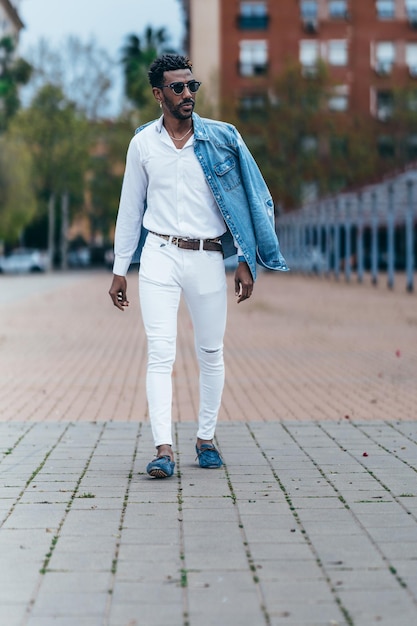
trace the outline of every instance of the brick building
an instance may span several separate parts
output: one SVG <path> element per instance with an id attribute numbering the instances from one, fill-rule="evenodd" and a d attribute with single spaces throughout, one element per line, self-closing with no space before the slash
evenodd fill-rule
<path id="1" fill-rule="evenodd" d="M 194 64 L 195 73 L 205 84 L 205 92 L 217 106 L 221 99 L 232 100 L 250 109 L 263 96 L 290 59 L 300 62 L 303 74 L 313 76 L 318 59 L 325 62 L 335 83 L 333 96 L 329 100 L 329 110 L 364 113 L 383 121 L 391 115 L 393 88 L 404 85 L 417 85 L 417 0 L 182 0 L 187 23 L 186 48 Z"/>

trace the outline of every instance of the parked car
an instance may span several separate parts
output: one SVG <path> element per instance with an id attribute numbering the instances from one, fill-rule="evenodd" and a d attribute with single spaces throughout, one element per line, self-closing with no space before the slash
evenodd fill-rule
<path id="1" fill-rule="evenodd" d="M 110 248 L 105 250 L 104 257 L 104 261 L 105 267 L 111 270 L 113 268 L 114 258 L 114 253 L 113 248 Z"/>
<path id="2" fill-rule="evenodd" d="M 82 247 L 69 251 L 67 257 L 67 262 L 70 267 L 88 267 L 91 263 L 91 255 L 90 251 L 88 247 Z"/>
<path id="3" fill-rule="evenodd" d="M 39 250 L 33 249 L 25 249 L 21 248 L 13 251 L 10 255 L 0 258 L 0 272 L 9 273 L 45 272 L 48 268 L 48 258 L 47 254 Z"/>

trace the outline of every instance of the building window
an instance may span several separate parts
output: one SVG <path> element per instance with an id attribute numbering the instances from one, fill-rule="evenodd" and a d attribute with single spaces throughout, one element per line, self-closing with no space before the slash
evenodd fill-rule
<path id="1" fill-rule="evenodd" d="M 414 78 L 417 78 L 417 43 L 407 43 L 405 52 L 406 62 L 410 75 Z"/>
<path id="2" fill-rule="evenodd" d="M 376 5 L 377 15 L 379 19 L 384 20 L 389 20 L 395 18 L 395 0 L 376 0 Z"/>
<path id="3" fill-rule="evenodd" d="M 301 201 L 304 205 L 304 203 L 314 202 L 318 199 L 319 195 L 319 186 L 317 182 L 313 181 L 307 182 L 308 181 L 301 183 L 300 193 L 301 195 Z"/>
<path id="4" fill-rule="evenodd" d="M 311 75 L 315 75 L 317 72 L 317 66 L 319 59 L 319 46 L 318 42 L 314 41 L 300 41 L 300 46 L 299 57 L 300 63 L 302 67 L 302 72 L 304 76 Z"/>
<path id="5" fill-rule="evenodd" d="M 407 158 L 410 160 L 416 160 L 417 158 L 417 136 L 416 134 L 412 134 L 407 138 L 406 143 L 406 148 Z"/>
<path id="6" fill-rule="evenodd" d="M 328 61 L 330 65 L 339 66 L 346 66 L 348 62 L 347 41 L 343 40 L 336 40 L 328 42 Z"/>
<path id="7" fill-rule="evenodd" d="M 318 24 L 318 4 L 317 0 L 301 0 L 300 5 L 300 9 L 301 19 L 303 23 L 306 32 L 313 33 L 317 32 Z"/>
<path id="8" fill-rule="evenodd" d="M 328 98 L 328 107 L 330 111 L 339 112 L 348 111 L 348 87 L 344 85 L 341 85 L 334 88 L 332 95 Z"/>
<path id="9" fill-rule="evenodd" d="M 408 91 L 406 95 L 406 106 L 408 111 L 417 112 L 417 90 L 415 89 L 411 89 L 413 90 Z"/>
<path id="10" fill-rule="evenodd" d="M 263 75 L 267 72 L 268 62 L 268 50 L 266 41 L 247 40 L 247 41 L 240 41 L 240 74 L 243 76 L 252 76 Z"/>
<path id="11" fill-rule="evenodd" d="M 246 120 L 255 117 L 263 116 L 265 112 L 265 108 L 267 105 L 267 99 L 265 94 L 245 94 L 240 97 L 239 104 L 239 115 L 242 120 Z"/>
<path id="12" fill-rule="evenodd" d="M 348 141 L 346 137 L 342 136 L 332 136 L 330 139 L 330 148 L 331 156 L 336 157 L 340 157 L 340 156 L 344 157 L 348 155 Z"/>
<path id="13" fill-rule="evenodd" d="M 10 29 L 11 31 L 11 24 L 5 17 L 4 19 L 0 21 L 0 36 L 1 38 L 2 34 L 7 33 Z"/>
<path id="14" fill-rule="evenodd" d="M 382 76 L 385 76 L 390 74 L 392 70 L 395 60 L 396 53 L 395 48 L 395 44 L 392 42 L 378 42 L 375 46 L 375 69 L 378 74 Z"/>
<path id="15" fill-rule="evenodd" d="M 386 90 L 378 91 L 376 95 L 376 115 L 379 120 L 383 122 L 388 121 L 392 117 L 394 109 L 394 99 L 392 91 Z"/>
<path id="16" fill-rule="evenodd" d="M 264 94 L 245 94 L 240 99 L 240 105 L 242 109 L 249 110 L 260 109 L 264 109 L 266 105 L 266 98 Z"/>
<path id="17" fill-rule="evenodd" d="M 312 135 L 307 135 L 301 138 L 301 140 L 300 145 L 302 152 L 309 154 L 316 154 L 318 151 L 318 140 L 316 136 Z"/>
<path id="18" fill-rule="evenodd" d="M 240 12 L 238 20 L 239 28 L 243 30 L 265 30 L 268 26 L 268 19 L 267 2 L 263 1 L 240 1 Z"/>
<path id="19" fill-rule="evenodd" d="M 317 19 L 318 11 L 318 4 L 317 0 L 301 0 L 300 5 L 300 10 L 302 19 Z"/>
<path id="20" fill-rule="evenodd" d="M 329 17 L 333 19 L 346 19 L 348 16 L 348 5 L 347 0 L 329 0 L 328 9 Z"/>
<path id="21" fill-rule="evenodd" d="M 410 24 L 413 28 L 417 28 L 417 0 L 405 0 L 406 10 L 408 19 Z"/>
<path id="22" fill-rule="evenodd" d="M 385 158 L 391 158 L 395 157 L 395 143 L 393 137 L 387 135 L 383 135 L 378 137 L 377 143 L 377 147 L 380 157 Z"/>

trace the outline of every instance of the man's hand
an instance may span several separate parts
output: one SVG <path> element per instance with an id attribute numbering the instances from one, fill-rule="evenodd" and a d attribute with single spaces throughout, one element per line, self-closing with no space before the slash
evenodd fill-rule
<path id="1" fill-rule="evenodd" d="M 235 272 L 235 294 L 237 297 L 237 304 L 247 299 L 252 295 L 254 282 L 249 267 L 246 262 L 240 262 Z"/>
<path id="2" fill-rule="evenodd" d="M 126 295 L 127 285 L 126 277 L 117 275 L 113 275 L 113 280 L 109 292 L 109 294 L 114 304 L 119 310 L 124 311 L 125 307 L 129 306 L 129 302 Z"/>

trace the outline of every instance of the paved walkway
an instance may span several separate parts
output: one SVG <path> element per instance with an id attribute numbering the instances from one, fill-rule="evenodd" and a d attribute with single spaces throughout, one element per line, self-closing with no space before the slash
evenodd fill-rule
<path id="1" fill-rule="evenodd" d="M 135 275 L 129 275 L 131 308 L 123 314 L 113 308 L 108 297 L 109 274 L 89 273 L 31 277 L 0 277 L 0 626 L 295 626 L 356 625 L 414 626 L 417 620 L 417 319 L 416 296 L 404 293 L 288 275 L 261 274 L 253 300 L 236 307 L 231 289 L 226 347 L 227 381 L 216 438 L 227 465 L 216 471 L 201 471 L 195 463 L 196 366 L 188 317 L 181 311 L 178 356 L 174 376 L 174 423 L 177 471 L 173 480 L 151 481 L 143 471 L 153 452 L 144 394 L 145 342 L 138 318 Z"/>

